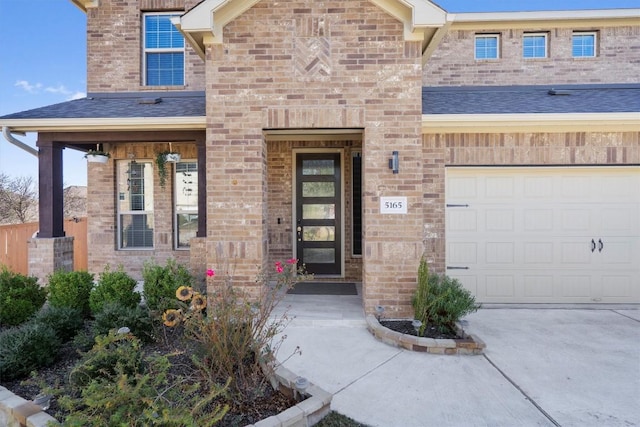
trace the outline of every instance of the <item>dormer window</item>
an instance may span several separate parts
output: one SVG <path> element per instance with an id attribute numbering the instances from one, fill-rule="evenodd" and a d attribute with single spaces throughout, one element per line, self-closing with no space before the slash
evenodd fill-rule
<path id="1" fill-rule="evenodd" d="M 180 15 L 173 13 L 148 13 L 143 15 L 144 49 L 144 86 L 179 86 L 184 85 L 184 65 L 185 59 L 184 38 L 171 22 L 171 18 Z"/>

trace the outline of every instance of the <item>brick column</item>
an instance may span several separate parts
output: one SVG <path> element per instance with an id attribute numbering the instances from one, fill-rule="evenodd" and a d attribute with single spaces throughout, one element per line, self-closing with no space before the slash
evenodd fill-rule
<path id="1" fill-rule="evenodd" d="M 73 258 L 74 252 L 73 247 L 74 237 L 57 237 L 55 238 L 33 238 L 28 241 L 29 275 L 36 276 L 41 284 L 45 284 L 47 276 L 55 271 L 61 270 L 64 271 L 73 271 Z"/>

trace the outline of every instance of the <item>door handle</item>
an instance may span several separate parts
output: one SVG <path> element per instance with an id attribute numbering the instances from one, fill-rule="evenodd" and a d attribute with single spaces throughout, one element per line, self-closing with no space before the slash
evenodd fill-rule
<path id="1" fill-rule="evenodd" d="M 596 243 L 593 238 L 591 241 L 591 252 L 593 253 L 595 251 L 596 247 Z"/>
<path id="2" fill-rule="evenodd" d="M 600 253 L 603 249 L 604 245 L 601 239 L 599 239 L 598 242 L 599 245 L 598 250 Z"/>

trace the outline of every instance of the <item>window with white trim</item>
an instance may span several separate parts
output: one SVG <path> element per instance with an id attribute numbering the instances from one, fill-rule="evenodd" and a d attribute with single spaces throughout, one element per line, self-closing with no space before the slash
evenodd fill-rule
<path id="1" fill-rule="evenodd" d="M 499 34 L 477 34 L 475 37 L 475 60 L 494 59 L 498 59 L 500 54 L 499 49 Z"/>
<path id="2" fill-rule="evenodd" d="M 523 58 L 529 59 L 530 58 L 546 58 L 548 50 L 548 35 L 545 33 L 527 33 L 523 35 Z"/>
<path id="3" fill-rule="evenodd" d="M 149 86 L 184 85 L 185 44 L 183 36 L 171 22 L 171 18 L 180 15 L 173 13 L 145 13 L 143 17 L 143 29 L 144 39 L 143 44 L 144 52 L 143 56 L 144 66 L 144 85 Z"/>
<path id="4" fill-rule="evenodd" d="M 142 162 L 121 160 L 116 162 L 117 182 L 117 187 L 118 249 L 150 249 L 154 248 L 153 236 L 154 228 L 153 205 L 153 171 L 151 162 Z"/>
<path id="5" fill-rule="evenodd" d="M 597 33 L 595 32 L 574 32 L 572 38 L 572 56 L 575 58 L 584 58 L 595 57 L 596 53 Z"/>
<path id="6" fill-rule="evenodd" d="M 183 161 L 176 163 L 174 179 L 175 179 L 175 223 L 174 227 L 175 231 L 175 249 L 190 249 L 190 239 L 196 236 L 198 229 L 198 170 L 196 161 Z"/>

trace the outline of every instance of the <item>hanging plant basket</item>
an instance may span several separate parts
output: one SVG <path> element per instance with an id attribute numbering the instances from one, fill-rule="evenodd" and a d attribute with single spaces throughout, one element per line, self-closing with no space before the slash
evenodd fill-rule
<path id="1" fill-rule="evenodd" d="M 167 153 L 165 156 L 165 161 L 168 163 L 176 163 L 180 161 L 181 159 L 181 155 L 178 153 Z"/>
<path id="2" fill-rule="evenodd" d="M 156 154 L 156 162 L 158 175 L 160 179 L 160 186 L 164 188 L 167 180 L 168 172 L 166 164 L 169 163 L 175 163 L 179 162 L 181 158 L 181 154 L 171 151 L 164 151 Z"/>
<path id="3" fill-rule="evenodd" d="M 86 158 L 88 162 L 95 163 L 107 163 L 108 160 L 110 156 L 111 155 L 107 152 L 102 151 L 98 150 L 89 150 L 85 155 L 84 157 Z"/>

